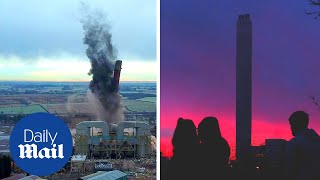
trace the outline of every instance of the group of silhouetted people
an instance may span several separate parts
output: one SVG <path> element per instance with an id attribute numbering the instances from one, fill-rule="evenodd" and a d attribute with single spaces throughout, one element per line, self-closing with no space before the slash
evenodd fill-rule
<path id="1" fill-rule="evenodd" d="M 226 140 L 222 137 L 217 119 L 213 117 L 207 117 L 202 120 L 197 129 L 192 120 L 179 118 L 172 140 L 173 150 L 173 155 L 169 163 L 168 168 L 167 179 L 203 179 L 207 177 L 220 176 L 226 176 L 229 160 L 230 152 L 230 148 Z"/>
<path id="2" fill-rule="evenodd" d="M 251 179 L 250 170 L 238 175 L 234 175 L 229 164 L 230 148 L 227 141 L 222 137 L 219 126 L 218 120 L 214 117 L 206 117 L 201 121 L 197 129 L 192 120 L 179 118 L 172 138 L 173 154 L 167 165 L 167 171 L 162 178 L 171 180 L 176 179 L 243 179 Z M 281 174 L 274 174 L 274 179 L 303 180 L 320 180 L 320 137 L 314 130 L 308 128 L 309 120 L 309 115 L 303 111 L 295 111 L 289 118 L 290 127 L 294 138 L 289 141 L 286 147 L 284 167 L 281 167 Z M 248 163 L 246 162 L 241 165 Z"/>

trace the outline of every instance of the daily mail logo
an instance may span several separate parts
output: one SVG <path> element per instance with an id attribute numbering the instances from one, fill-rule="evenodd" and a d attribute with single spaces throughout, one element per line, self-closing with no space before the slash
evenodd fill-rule
<path id="1" fill-rule="evenodd" d="M 65 166 L 71 156 L 72 148 L 72 137 L 69 129 L 63 121 L 54 115 L 47 113 L 36 113 L 27 116 L 17 123 L 12 132 L 10 139 L 10 153 L 17 166 L 26 172 L 35 175 L 44 176 L 52 174 L 58 171 Z"/>
<path id="2" fill-rule="evenodd" d="M 52 148 L 51 149 L 47 148 L 46 147 L 38 150 L 38 146 L 35 144 L 21 144 L 18 146 L 20 150 L 20 154 L 19 157 L 23 159 L 26 158 L 41 158 L 39 159 L 48 158 L 46 159 L 53 158 L 59 158 L 63 159 L 64 158 L 63 153 L 63 144 L 59 144 L 57 150 L 56 148 L 57 144 L 54 144 L 55 139 L 57 138 L 58 132 L 57 132 L 53 135 L 52 136 L 48 129 L 44 130 L 42 131 L 44 132 L 33 132 L 33 131 L 29 129 L 25 129 L 24 132 L 24 142 L 27 143 L 31 143 L 33 142 L 38 143 L 45 142 L 49 142 L 49 137 Z"/>

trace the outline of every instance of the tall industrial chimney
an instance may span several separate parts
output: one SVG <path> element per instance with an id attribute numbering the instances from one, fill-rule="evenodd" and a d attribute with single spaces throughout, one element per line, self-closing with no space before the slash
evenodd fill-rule
<path id="1" fill-rule="evenodd" d="M 251 113 L 252 105 L 252 25 L 251 20 L 249 14 L 239 15 L 237 23 L 236 46 L 236 158 L 239 163 L 244 164 L 249 160 L 251 152 L 251 131 L 252 111 Z"/>
<path id="2" fill-rule="evenodd" d="M 114 85 L 117 93 L 119 91 L 119 87 L 120 75 L 122 67 L 122 62 L 121 60 L 117 60 L 115 64 L 114 73 L 113 79 L 114 83 Z"/>

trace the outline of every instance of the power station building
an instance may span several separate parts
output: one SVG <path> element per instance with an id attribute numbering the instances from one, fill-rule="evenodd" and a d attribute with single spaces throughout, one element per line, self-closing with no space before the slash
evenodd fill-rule
<path id="1" fill-rule="evenodd" d="M 249 158 L 251 153 L 251 127 L 252 111 L 251 113 L 252 105 L 252 24 L 249 13 L 238 17 L 237 25 L 236 40 L 236 155 L 237 161 L 242 162 L 246 162 L 247 158 Z"/>
<path id="2" fill-rule="evenodd" d="M 112 158 L 116 159 L 131 158 L 137 158 L 148 157 L 152 155 L 152 145 L 151 128 L 148 124 L 144 122 L 132 121 L 125 121 L 118 124 L 114 124 L 108 123 L 104 121 L 84 121 L 76 125 L 75 150 L 76 154 L 81 154 L 86 155 L 90 158 Z"/>

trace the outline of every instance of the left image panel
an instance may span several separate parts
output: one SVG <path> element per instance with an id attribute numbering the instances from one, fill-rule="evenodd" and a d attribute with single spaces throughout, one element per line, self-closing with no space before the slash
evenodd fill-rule
<path id="1" fill-rule="evenodd" d="M 113 0 L 104 1 L 100 0 L 88 1 L 75 0 L 71 1 L 46 1 L 34 0 L 30 1 L 4 0 L 0 2 L 0 107 L 0 179 L 20 179 L 24 178 L 41 179 L 156 179 L 157 149 L 156 145 L 157 113 L 157 62 L 156 51 L 157 13 L 156 0 L 121 1 Z"/>

